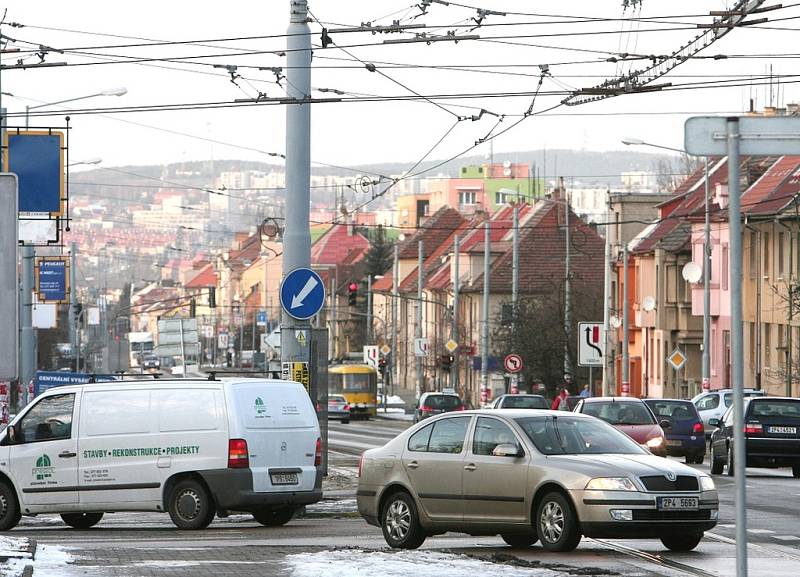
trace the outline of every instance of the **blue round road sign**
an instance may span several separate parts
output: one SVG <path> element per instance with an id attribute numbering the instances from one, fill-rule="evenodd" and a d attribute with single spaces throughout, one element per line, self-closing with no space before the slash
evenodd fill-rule
<path id="1" fill-rule="evenodd" d="M 299 268 L 292 271 L 283 279 L 280 290 L 281 305 L 286 312 L 293 317 L 300 320 L 308 319 L 316 315 L 321 309 L 324 303 L 325 297 L 324 283 L 318 274 L 309 268 Z"/>

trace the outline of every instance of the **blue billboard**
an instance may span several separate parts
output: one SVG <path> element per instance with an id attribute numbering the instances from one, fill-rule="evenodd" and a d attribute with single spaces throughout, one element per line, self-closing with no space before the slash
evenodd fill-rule
<path id="1" fill-rule="evenodd" d="M 36 286 L 39 299 L 43 302 L 66 302 L 69 288 L 68 283 L 68 269 L 66 259 L 53 259 L 43 258 L 38 261 L 37 265 Z"/>
<path id="2" fill-rule="evenodd" d="M 38 396 L 41 393 L 51 388 L 60 386 L 78 384 L 89 383 L 91 375 L 85 373 L 81 373 L 61 371 L 36 371 L 33 381 L 34 387 L 34 396 Z M 110 375 L 93 375 L 96 382 L 105 382 L 117 380 L 117 377 Z"/>
<path id="3" fill-rule="evenodd" d="M 52 215 L 63 215 L 64 185 L 64 134 L 56 131 L 16 131 L 8 130 L 5 136 L 6 153 L 4 157 L 4 171 L 17 174 L 18 179 L 19 202 L 18 211 L 24 213 L 31 212 L 48 213 Z"/>

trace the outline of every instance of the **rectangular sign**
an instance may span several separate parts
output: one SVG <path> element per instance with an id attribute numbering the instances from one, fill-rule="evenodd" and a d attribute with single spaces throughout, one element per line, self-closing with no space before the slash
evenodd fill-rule
<path id="1" fill-rule="evenodd" d="M 800 117 L 777 117 L 743 116 L 738 118 L 740 155 L 765 156 L 800 155 Z M 689 154 L 703 156 L 724 156 L 728 155 L 727 135 L 728 117 L 703 116 L 689 118 L 685 124 L 685 149 Z"/>
<path id="2" fill-rule="evenodd" d="M 197 332 L 198 328 L 197 321 L 195 318 L 186 318 L 182 319 L 178 318 L 173 318 L 171 319 L 160 319 L 158 322 L 158 328 L 159 334 L 168 333 L 180 333 L 182 329 L 184 333 L 191 331 Z"/>
<path id="3" fill-rule="evenodd" d="M 36 270 L 35 279 L 38 298 L 41 302 L 50 303 L 64 303 L 68 302 L 69 287 L 69 267 L 66 259 L 61 257 L 40 257 L 36 259 Z"/>
<path id="4" fill-rule="evenodd" d="M 160 344 L 155 347 L 154 353 L 159 357 L 165 357 L 180 356 L 184 354 L 187 356 L 194 356 L 199 355 L 199 344 L 195 343 L 184 343 L 183 348 L 179 342 L 178 344 Z"/>
<path id="5" fill-rule="evenodd" d="M 18 307 L 18 299 L 19 287 L 17 265 L 18 236 L 17 221 L 17 209 L 18 201 L 17 178 L 15 174 L 0 174 L 0 320 L 0 380 L 16 380 L 18 376 L 18 356 L 19 352 L 18 339 L 19 330 Z"/>
<path id="6" fill-rule="evenodd" d="M 64 176 L 65 172 L 64 159 L 64 133 L 57 131 L 27 131 L 7 130 L 4 140 L 5 150 L 3 171 L 15 173 L 19 178 L 18 200 L 18 211 L 22 213 L 48 213 L 52 216 L 63 216 L 65 196 Z"/>
<path id="7" fill-rule="evenodd" d="M 158 345 L 164 345 L 181 344 L 181 333 L 162 333 L 160 332 L 158 336 Z M 186 344 L 194 344 L 198 343 L 198 335 L 196 331 L 184 331 L 183 336 L 183 342 Z"/>
<path id="8" fill-rule="evenodd" d="M 598 322 L 580 322 L 578 325 L 578 362 L 579 366 L 595 367 L 602 367 L 604 363 L 603 359 L 604 339 L 604 331 L 603 324 Z"/>
<path id="9" fill-rule="evenodd" d="M 59 386 L 86 383 L 90 381 L 90 375 L 83 373 L 56 371 L 36 371 L 33 378 L 34 390 L 34 396 L 38 396 L 41 393 L 51 388 Z M 117 380 L 116 376 L 110 375 L 96 375 L 94 379 L 98 382 L 105 382 Z"/>
<path id="10" fill-rule="evenodd" d="M 373 368 L 378 369 L 378 361 L 379 357 L 378 346 L 374 345 L 365 345 L 363 348 L 363 357 L 364 363 Z"/>
<path id="11" fill-rule="evenodd" d="M 289 380 L 301 383 L 308 393 L 310 390 L 310 379 L 309 362 L 284 362 L 282 365 L 282 376 L 284 380 Z"/>

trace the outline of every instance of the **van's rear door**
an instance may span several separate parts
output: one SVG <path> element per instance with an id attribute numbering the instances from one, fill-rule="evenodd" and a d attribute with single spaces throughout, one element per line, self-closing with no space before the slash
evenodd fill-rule
<path id="1" fill-rule="evenodd" d="M 228 388 L 232 406 L 230 429 L 232 438 L 239 436 L 247 441 L 250 466 L 253 473 L 253 490 L 258 492 L 312 491 L 315 487 L 316 475 L 315 459 L 316 443 L 320 436 L 319 426 L 314 408 L 306 391 L 299 383 L 276 380 L 255 380 L 234 383 Z"/>

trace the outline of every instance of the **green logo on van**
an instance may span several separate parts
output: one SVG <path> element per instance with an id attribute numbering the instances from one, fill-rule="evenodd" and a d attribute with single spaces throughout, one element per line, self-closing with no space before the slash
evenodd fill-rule
<path id="1" fill-rule="evenodd" d="M 254 406 L 256 414 L 262 414 L 266 413 L 267 409 L 263 400 L 259 397 L 258 396 L 255 400 L 255 406 Z"/>
<path id="2" fill-rule="evenodd" d="M 32 475 L 38 480 L 43 480 L 52 477 L 55 468 L 51 466 L 51 461 L 48 455 L 44 454 L 36 460 L 36 466 L 32 470 Z"/>

